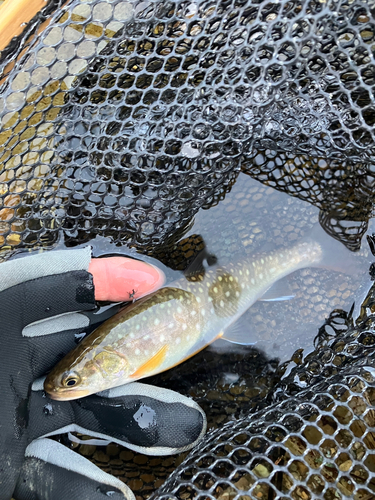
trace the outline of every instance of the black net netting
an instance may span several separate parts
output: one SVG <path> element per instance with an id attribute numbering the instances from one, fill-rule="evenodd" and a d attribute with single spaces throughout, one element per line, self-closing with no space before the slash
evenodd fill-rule
<path id="1" fill-rule="evenodd" d="M 186 500 L 191 498 L 244 500 L 257 499 L 283 499 L 306 500 L 320 498 L 327 500 L 342 499 L 369 500 L 375 498 L 375 443 L 373 430 L 375 425 L 374 316 L 370 312 L 374 305 L 374 288 L 364 302 L 361 321 L 355 326 L 350 314 L 339 310 L 333 311 L 319 332 L 316 349 L 302 360 L 295 356 L 294 367 L 275 385 L 276 389 L 266 399 L 254 398 L 252 407 L 246 409 L 238 418 L 211 432 L 206 438 L 175 471 L 153 498 Z M 287 363 L 278 369 L 282 372 L 292 365 Z M 256 403 L 263 408 L 257 411 Z"/>
<path id="2" fill-rule="evenodd" d="M 301 199 L 320 209 L 320 222 L 327 232 L 353 250 L 357 250 L 373 214 L 374 170 L 375 76 L 375 7 L 372 0 L 302 0 L 144 1 L 51 2 L 25 27 L 25 32 L 0 53 L 0 256 L 10 250 L 51 246 L 62 236 L 67 247 L 85 243 L 98 235 L 168 259 L 198 210 L 218 204 L 232 188 L 241 171 L 270 187 Z M 334 312 L 316 340 L 317 347 L 307 358 L 295 353 L 295 367 L 281 375 L 279 367 L 251 350 L 247 359 L 256 360 L 255 385 L 245 378 L 242 385 L 231 385 L 230 379 L 219 383 L 216 358 L 205 366 L 203 407 L 206 400 L 217 427 L 183 463 L 156 494 L 157 498 L 241 500 L 254 499 L 343 499 L 368 500 L 375 497 L 375 397 L 373 305 L 370 298 L 357 325 L 345 312 Z M 157 458 L 143 475 L 154 485 L 143 494 L 146 498 L 168 475 L 168 465 Z M 232 356 L 229 361 L 240 364 L 242 374 L 247 372 L 247 361 Z M 200 400 L 199 384 L 185 391 Z M 200 251 L 205 244 L 196 235 L 192 246 Z M 191 239 L 180 244 L 190 256 Z M 258 382 L 268 379 L 268 388 L 256 390 Z M 131 473 L 145 463 L 137 459 Z M 157 481 L 150 470 L 160 467 Z M 124 462 L 117 458 L 120 478 Z M 192 363 L 203 369 L 198 356 Z M 221 392 L 224 405 L 214 393 Z M 175 267 L 184 268 L 180 260 Z"/>
<path id="3" fill-rule="evenodd" d="M 218 201 L 240 168 L 272 186 L 304 198 L 326 210 L 322 218 L 330 232 L 355 247 L 355 238 L 342 221 L 355 220 L 358 201 L 366 198 L 369 213 L 373 183 L 372 166 L 374 155 L 374 26 L 372 1 L 299 1 L 255 2 L 242 0 L 217 2 L 71 2 L 56 11 L 40 31 L 49 8 L 30 24 L 27 34 L 14 41 L 2 54 L 2 83 L 0 151 L 1 172 L 0 246 L 14 247 L 47 244 L 61 228 L 71 241 L 84 241 L 98 233 L 145 248 L 159 244 L 172 232 L 183 226 L 199 208 Z M 362 235 L 364 222 L 358 221 L 357 233 Z"/>

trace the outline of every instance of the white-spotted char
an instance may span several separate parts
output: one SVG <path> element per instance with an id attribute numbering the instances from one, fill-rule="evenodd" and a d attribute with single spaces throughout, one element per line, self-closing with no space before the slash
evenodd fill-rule
<path id="1" fill-rule="evenodd" d="M 272 285 L 287 275 L 301 268 L 313 266 L 333 267 L 340 271 L 353 256 L 342 245 L 326 235 L 320 238 L 320 243 L 314 238 L 307 238 L 291 248 L 260 255 L 223 267 L 218 265 L 206 271 L 202 281 L 190 282 L 183 277 L 132 304 L 104 323 L 87 337 L 52 370 L 45 381 L 45 389 L 52 398 L 64 400 L 74 399 L 137 380 L 166 370 L 180 363 L 220 337 L 238 343 L 252 343 L 249 331 L 236 331 L 236 320 L 256 301 L 262 298 Z"/>

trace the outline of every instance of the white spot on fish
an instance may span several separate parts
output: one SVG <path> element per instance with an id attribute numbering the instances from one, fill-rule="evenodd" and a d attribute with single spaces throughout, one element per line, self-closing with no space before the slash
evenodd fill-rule
<path id="1" fill-rule="evenodd" d="M 240 295 L 240 294 L 237 290 L 235 293 L 236 297 L 239 297 Z"/>
<path id="2" fill-rule="evenodd" d="M 181 313 L 182 312 L 182 308 L 180 307 L 178 307 L 177 310 L 178 313 Z"/>
<path id="3" fill-rule="evenodd" d="M 203 308 L 201 311 L 201 315 L 204 316 L 205 316 L 206 312 Z"/>
<path id="4" fill-rule="evenodd" d="M 134 333 L 130 333 L 129 337 L 130 335 L 130 338 L 134 339 L 133 338 L 135 337 Z"/>
<path id="5" fill-rule="evenodd" d="M 136 326 L 136 330 L 139 330 L 140 329 L 140 325 L 138 323 Z"/>
<path id="6" fill-rule="evenodd" d="M 233 278 L 231 275 L 229 278 L 229 281 L 233 282 Z"/>
<path id="7" fill-rule="evenodd" d="M 148 335 L 147 335 L 142 339 L 147 340 L 151 337 Z"/>
<path id="8" fill-rule="evenodd" d="M 200 325 L 198 322 L 196 325 L 196 329 L 199 330 L 200 330 Z"/>
<path id="9" fill-rule="evenodd" d="M 135 354 L 138 355 L 142 352 L 137 348 L 135 351 Z"/>
<path id="10" fill-rule="evenodd" d="M 177 346 L 181 341 L 181 338 L 180 337 L 176 338 L 175 344 L 176 342 Z"/>
<path id="11" fill-rule="evenodd" d="M 262 280 L 263 279 L 263 275 L 261 272 L 259 275 L 259 279 Z"/>
<path id="12" fill-rule="evenodd" d="M 203 288 L 200 287 L 199 290 L 200 293 L 203 293 L 204 292 Z"/>
<path id="13" fill-rule="evenodd" d="M 157 317 L 154 321 L 154 325 L 156 326 L 160 324 L 160 321 Z"/>
<path id="14" fill-rule="evenodd" d="M 228 292 L 225 292 L 225 296 L 228 297 L 230 296 L 230 291 L 226 291 Z"/>
<path id="15" fill-rule="evenodd" d="M 186 338 L 186 340 L 190 340 L 190 336 L 189 334 Z"/>
<path id="16" fill-rule="evenodd" d="M 196 311 L 194 310 L 192 310 L 190 314 L 192 315 L 190 316 L 195 316 L 196 315 Z"/>
<path id="17" fill-rule="evenodd" d="M 213 288 L 214 293 L 218 293 L 218 288 L 216 287 Z"/>
<path id="18" fill-rule="evenodd" d="M 261 264 L 264 264 L 264 259 L 262 257 L 261 262 Z"/>
<path id="19" fill-rule="evenodd" d="M 218 279 L 220 281 L 222 281 L 222 276 L 219 276 Z"/>
<path id="20" fill-rule="evenodd" d="M 168 323 L 168 328 L 173 328 L 174 327 L 174 323 L 170 323 L 169 325 Z"/>
<path id="21" fill-rule="evenodd" d="M 186 330 L 187 328 L 187 324 L 183 324 L 182 326 L 182 330 Z"/>
<path id="22" fill-rule="evenodd" d="M 225 304 L 223 300 L 220 301 L 220 306 L 223 307 L 225 306 Z"/>
<path id="23" fill-rule="evenodd" d="M 201 301 L 200 297 L 196 297 L 197 302 L 200 303 Z"/>
<path id="24" fill-rule="evenodd" d="M 251 282 L 254 286 L 255 282 L 254 278 L 251 278 Z"/>
<path id="25" fill-rule="evenodd" d="M 270 270 L 270 273 L 272 273 L 277 269 L 275 268 L 270 268 L 269 272 Z"/>
<path id="26" fill-rule="evenodd" d="M 165 336 L 163 335 L 161 335 L 159 340 L 161 341 L 159 342 L 163 342 L 165 340 Z"/>
<path id="27" fill-rule="evenodd" d="M 246 273 L 246 275 L 249 275 L 249 270 L 247 268 Z"/>

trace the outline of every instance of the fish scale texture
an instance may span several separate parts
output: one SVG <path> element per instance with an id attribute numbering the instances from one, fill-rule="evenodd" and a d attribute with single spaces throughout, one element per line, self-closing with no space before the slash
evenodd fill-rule
<path id="1" fill-rule="evenodd" d="M 0 150 L 0 250 L 43 246 L 53 243 L 62 231 L 68 246 L 88 241 L 98 234 L 151 253 L 174 233 L 181 234 L 199 208 L 207 208 L 219 202 L 233 185 L 241 169 L 262 183 L 312 203 L 321 209 L 320 221 L 327 231 L 352 249 L 357 249 L 372 210 L 374 186 L 375 44 L 374 4 L 371 0 L 189 1 L 145 1 L 81 2 L 73 0 L 62 7 L 60 2 L 51 2 L 26 28 L 28 35 L 15 40 L 1 53 Z M 374 426 L 374 352 L 373 319 L 318 348 L 304 365 L 296 367 L 259 414 L 252 410 L 209 435 L 158 491 L 154 498 L 242 500 L 259 499 L 374 499 Z M 49 15 L 49 22 L 38 35 L 34 34 Z M 349 228 L 346 219 L 359 222 Z"/>

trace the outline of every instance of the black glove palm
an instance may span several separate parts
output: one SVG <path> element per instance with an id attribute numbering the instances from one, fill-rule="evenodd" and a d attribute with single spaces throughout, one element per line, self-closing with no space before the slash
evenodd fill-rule
<path id="1" fill-rule="evenodd" d="M 77 311 L 88 311 L 96 307 L 91 274 L 86 271 L 90 258 L 89 250 L 73 251 L 51 252 L 5 263 L 0 266 L 1 367 L 0 374 L 2 397 L 0 416 L 0 499 L 9 499 L 13 495 L 17 500 L 32 499 L 103 499 L 111 490 L 112 498 L 133 498 L 132 493 L 121 481 L 101 471 L 85 459 L 54 441 L 40 437 L 74 430 L 111 440 L 147 454 L 167 454 L 179 452 L 194 445 L 204 433 L 206 424 L 203 412 L 194 402 L 173 392 L 141 384 L 131 384 L 108 391 L 104 394 L 70 402 L 51 401 L 43 392 L 41 382 L 32 383 L 76 345 L 76 336 L 90 324 L 88 317 Z"/>

